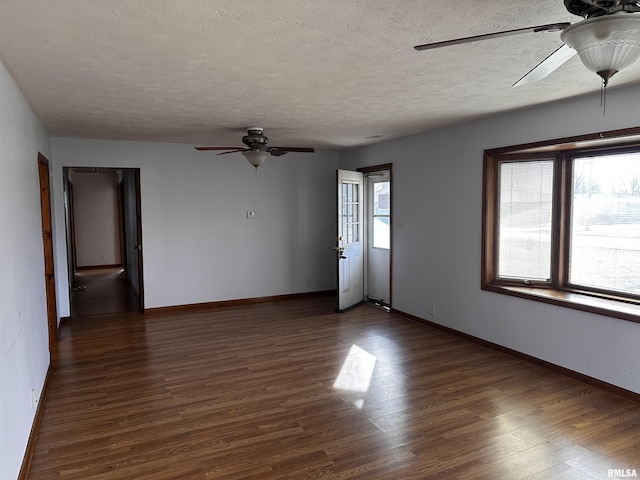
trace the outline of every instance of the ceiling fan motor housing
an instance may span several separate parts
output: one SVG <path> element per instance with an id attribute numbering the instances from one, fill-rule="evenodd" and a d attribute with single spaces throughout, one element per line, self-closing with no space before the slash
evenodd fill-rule
<path id="1" fill-rule="evenodd" d="M 640 1 L 636 0 L 564 0 L 565 8 L 571 13 L 586 18 L 591 18 L 610 14 L 618 12 L 640 12 Z"/>
<path id="2" fill-rule="evenodd" d="M 258 127 L 252 127 L 247 129 L 247 135 L 243 136 L 242 140 L 244 144 L 248 147 L 253 150 L 258 150 L 267 145 L 269 141 L 267 137 L 262 134 L 263 129 Z"/>

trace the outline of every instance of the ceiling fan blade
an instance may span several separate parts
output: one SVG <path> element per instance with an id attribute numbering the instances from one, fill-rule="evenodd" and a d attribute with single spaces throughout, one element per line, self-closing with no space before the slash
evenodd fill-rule
<path id="1" fill-rule="evenodd" d="M 437 48 L 454 45 L 469 43 L 484 40 L 502 37 L 531 32 L 536 33 L 540 32 L 559 31 L 570 25 L 569 21 L 568 22 L 556 23 L 523 28 L 516 29 L 480 35 L 466 37 L 450 40 L 414 46 L 414 49 L 419 51 Z"/>
<path id="2" fill-rule="evenodd" d="M 204 147 L 193 147 L 197 150 L 201 151 L 230 150 L 239 151 L 244 150 L 244 148 L 235 146 L 233 147 L 221 147 L 211 146 L 208 146 Z"/>
<path id="3" fill-rule="evenodd" d="M 306 152 L 311 153 L 315 152 L 314 148 L 296 147 L 269 147 L 269 152 L 274 156 L 280 156 L 285 154 L 289 152 Z"/>
<path id="4" fill-rule="evenodd" d="M 511 86 L 514 87 L 519 86 L 538 81 L 544 78 L 550 74 L 575 55 L 576 51 L 564 44 L 542 61 Z"/>
<path id="5" fill-rule="evenodd" d="M 223 152 L 216 154 L 216 156 L 229 154 L 247 151 L 250 149 L 241 148 L 243 149 L 235 148 L 237 149 Z"/>

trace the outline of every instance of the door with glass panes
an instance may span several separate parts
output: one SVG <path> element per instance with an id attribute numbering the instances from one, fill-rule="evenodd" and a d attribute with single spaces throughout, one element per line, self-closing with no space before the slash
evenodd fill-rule
<path id="1" fill-rule="evenodd" d="M 338 311 L 343 311 L 363 302 L 364 298 L 364 262 L 363 197 L 364 177 L 362 173 L 353 171 L 337 170 L 337 183 L 338 187 L 337 194 L 338 199 L 337 218 L 337 244 L 335 248 L 337 253 L 338 269 L 337 289 L 338 293 Z"/>

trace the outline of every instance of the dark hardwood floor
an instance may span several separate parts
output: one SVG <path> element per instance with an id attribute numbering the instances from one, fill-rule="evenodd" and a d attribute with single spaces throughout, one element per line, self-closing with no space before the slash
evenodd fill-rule
<path id="1" fill-rule="evenodd" d="M 640 405 L 612 394 L 367 305 L 339 314 L 334 313 L 334 299 L 323 297 L 194 310 L 104 315 L 72 322 L 61 329 L 58 357 L 52 366 L 48 393 L 30 469 L 30 479 L 106 480 L 225 479 L 554 479 L 609 479 L 616 469 L 635 469 L 640 475 Z"/>
<path id="2" fill-rule="evenodd" d="M 99 269 L 81 270 L 76 273 L 74 279 L 74 288 L 71 293 L 70 301 L 71 317 L 76 319 L 84 317 L 106 314 L 136 311 L 140 310 L 140 305 L 137 296 L 130 286 L 122 268 L 101 268 Z"/>

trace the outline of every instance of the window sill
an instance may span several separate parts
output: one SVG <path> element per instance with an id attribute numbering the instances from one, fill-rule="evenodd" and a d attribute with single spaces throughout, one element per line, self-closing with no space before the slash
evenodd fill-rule
<path id="1" fill-rule="evenodd" d="M 640 304 L 629 303 L 622 301 L 597 297 L 581 293 L 544 288 L 509 286 L 485 285 L 482 289 L 489 291 L 518 297 L 550 304 L 630 321 L 640 323 Z"/>

